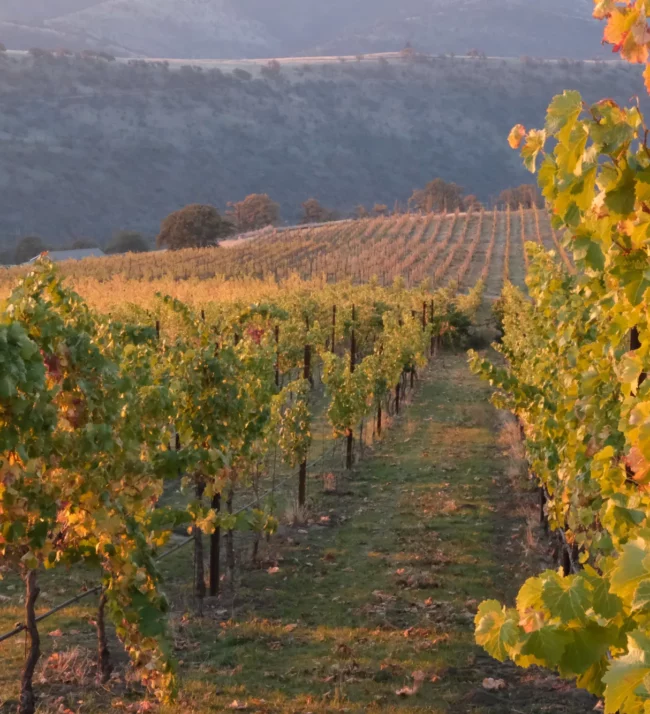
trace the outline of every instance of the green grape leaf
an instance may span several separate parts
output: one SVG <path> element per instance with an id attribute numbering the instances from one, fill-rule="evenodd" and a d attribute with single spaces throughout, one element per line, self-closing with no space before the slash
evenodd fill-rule
<path id="1" fill-rule="evenodd" d="M 12 397 L 16 394 L 16 381 L 9 376 L 5 374 L 0 379 L 0 399 L 7 400 Z"/>
<path id="2" fill-rule="evenodd" d="M 636 196 L 636 184 L 634 172 L 627 170 L 623 174 L 614 188 L 606 193 L 605 200 L 605 204 L 612 214 L 619 216 L 625 217 L 634 211 Z"/>
<path id="3" fill-rule="evenodd" d="M 641 278 L 628 280 L 625 284 L 625 293 L 631 304 L 635 306 L 641 304 L 647 290 L 650 286 L 650 281 L 644 276 L 639 277 Z"/>
<path id="4" fill-rule="evenodd" d="M 553 99 L 547 111 L 546 126 L 546 131 L 552 135 L 557 135 L 558 140 L 563 143 L 569 140 L 571 133 L 582 110 L 582 98 L 579 92 L 575 91 L 565 91 L 560 95 L 556 95 Z"/>
<path id="5" fill-rule="evenodd" d="M 613 619 L 622 612 L 622 601 L 618 596 L 610 592 L 610 585 L 608 580 L 602 577 L 598 577 L 596 581 L 592 580 L 593 593 L 592 598 L 594 612 L 598 615 L 606 619 Z"/>
<path id="6" fill-rule="evenodd" d="M 567 645 L 571 640 L 571 636 L 556 626 L 545 626 L 540 629 L 528 635 L 520 650 L 522 657 L 517 659 L 517 663 L 521 666 L 528 666 L 535 664 L 550 667 L 558 666 Z"/>
<path id="7" fill-rule="evenodd" d="M 566 224 L 571 227 L 576 227 L 579 225 L 581 217 L 580 210 L 576 202 L 572 201 L 568 206 L 567 210 L 564 214 L 563 219 Z"/>
<path id="8" fill-rule="evenodd" d="M 637 172 L 636 176 L 637 180 L 636 187 L 636 199 L 641 202 L 646 202 L 650 201 L 650 169 L 645 169 L 645 170 Z"/>
<path id="9" fill-rule="evenodd" d="M 568 623 L 574 620 L 584 621 L 586 611 L 590 604 L 590 595 L 583 576 L 568 576 L 563 578 L 555 573 L 553 578 L 549 578 L 544 584 L 542 591 L 542 598 L 544 603 L 554 617 L 559 617 L 563 623 Z"/>
<path id="10" fill-rule="evenodd" d="M 566 646 L 560 665 L 560 673 L 566 677 L 572 677 L 586 673 L 591 667 L 607 654 L 610 645 L 617 632 L 617 628 L 605 628 L 591 621 L 583 627 L 567 630 L 571 636 L 571 640 Z"/>

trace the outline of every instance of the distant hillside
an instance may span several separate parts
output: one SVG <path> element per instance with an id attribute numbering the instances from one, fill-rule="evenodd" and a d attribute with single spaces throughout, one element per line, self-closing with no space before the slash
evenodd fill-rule
<path id="1" fill-rule="evenodd" d="M 41 47 L 111 48 L 122 54 L 154 57 L 231 58 L 392 51 L 401 49 L 408 40 L 421 52 L 462 54 L 474 48 L 496 56 L 521 56 L 588 58 L 606 52 L 600 46 L 601 27 L 591 18 L 592 0 L 466 0 L 300 0 L 116 0 L 4 0 L 0 9 L 0 40 L 12 48 L 25 49 L 38 42 Z"/>
<path id="2" fill-rule="evenodd" d="M 58 243 L 81 237 L 108 238 L 116 228 L 134 228 L 154 236 L 164 215 L 190 202 L 207 202 L 222 208 L 252 192 L 267 192 L 281 204 L 283 219 L 295 222 L 302 202 L 314 195 L 325 205 L 345 213 L 360 204 L 405 202 L 413 190 L 436 176 L 456 182 L 486 202 L 507 187 L 530 181 L 516 153 L 507 148 L 506 135 L 515 122 L 539 126 L 551 97 L 565 88 L 579 88 L 590 101 L 609 95 L 626 102 L 643 87 L 639 69 L 621 64 L 544 63 L 441 59 L 422 64 L 401 61 L 284 66 L 277 78 L 261 78 L 258 67 L 250 79 L 217 70 L 171 69 L 161 64 L 123 63 L 62 57 L 7 57 L 0 60 L 0 235 L 5 241 L 33 232 Z"/>

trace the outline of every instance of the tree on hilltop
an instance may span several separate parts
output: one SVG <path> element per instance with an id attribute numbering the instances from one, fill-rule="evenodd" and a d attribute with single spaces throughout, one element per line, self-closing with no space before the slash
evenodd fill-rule
<path id="1" fill-rule="evenodd" d="M 513 210 L 518 209 L 520 205 L 529 210 L 532 206 L 543 207 L 544 201 L 538 187 L 533 184 L 523 184 L 517 187 L 508 189 L 501 192 L 497 200 L 497 204 L 506 206 Z"/>
<path id="2" fill-rule="evenodd" d="M 400 56 L 404 59 L 409 59 L 413 58 L 416 53 L 410 41 L 407 41 L 404 47 L 400 52 Z"/>
<path id="3" fill-rule="evenodd" d="M 330 222 L 338 218 L 337 213 L 322 206 L 318 200 L 314 198 L 310 198 L 302 204 L 303 211 L 302 224 Z"/>
<path id="4" fill-rule="evenodd" d="M 104 251 L 108 254 L 136 253 L 147 252 L 151 249 L 149 243 L 142 234 L 136 231 L 124 230 L 116 232 Z"/>
<path id="5" fill-rule="evenodd" d="M 277 78 L 281 76 L 282 68 L 281 63 L 275 59 L 271 59 L 267 64 L 262 66 L 260 70 L 260 74 L 265 77 L 270 78 Z"/>
<path id="6" fill-rule="evenodd" d="M 172 213 L 163 220 L 160 232 L 157 238 L 157 246 L 177 250 L 185 248 L 217 246 L 220 240 L 233 234 L 234 226 L 228 221 L 224 219 L 213 206 L 199 204 L 192 204 Z"/>
<path id="7" fill-rule="evenodd" d="M 44 242 L 40 237 L 31 235 L 33 236 L 24 236 L 17 242 L 14 255 L 15 263 L 20 264 L 24 263 L 32 259 L 48 249 L 48 248 Z"/>
<path id="8" fill-rule="evenodd" d="M 483 207 L 482 203 L 475 195 L 471 194 L 464 197 L 463 202 L 463 208 L 466 210 L 480 211 Z"/>
<path id="9" fill-rule="evenodd" d="M 440 212 L 451 212 L 463 207 L 463 196 L 464 192 L 462 188 L 453 182 L 447 182 L 440 178 L 436 178 L 428 183 L 424 189 L 415 190 L 409 201 L 409 205 L 415 210 L 425 213 Z"/>
<path id="10" fill-rule="evenodd" d="M 229 208 L 226 215 L 234 224 L 239 232 L 245 232 L 258 230 L 267 226 L 279 224 L 280 218 L 280 208 L 279 204 L 275 202 L 266 194 L 251 194 L 242 201 L 228 204 Z"/>
<path id="11" fill-rule="evenodd" d="M 98 248 L 99 246 L 95 240 L 87 238 L 79 238 L 72 241 L 72 242 L 65 246 L 64 250 L 68 250 L 89 249 Z"/>

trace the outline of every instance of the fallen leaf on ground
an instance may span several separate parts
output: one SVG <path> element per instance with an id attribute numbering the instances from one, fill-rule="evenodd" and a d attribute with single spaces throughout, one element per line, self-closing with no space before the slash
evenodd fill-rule
<path id="1" fill-rule="evenodd" d="M 59 628 L 48 633 L 49 636 L 52 637 L 62 637 L 63 635 L 62 631 Z"/>
<path id="2" fill-rule="evenodd" d="M 276 566 L 268 569 L 267 572 L 269 574 L 275 574 L 279 572 L 280 572 L 280 568 Z"/>
<path id="3" fill-rule="evenodd" d="M 228 708 L 230 709 L 237 710 L 245 710 L 249 709 L 247 704 L 243 702 L 239 702 L 238 700 L 234 700 L 229 706 Z"/>
<path id="4" fill-rule="evenodd" d="M 483 688 L 489 691 L 495 691 L 501 690 L 506 688 L 506 683 L 503 679 L 485 678 L 482 684 Z"/>
<path id="5" fill-rule="evenodd" d="M 424 671 L 417 671 L 412 674 L 414 682 L 412 687 L 407 686 L 400 689 L 396 691 L 396 695 L 401 696 L 412 696 L 416 694 L 419 690 L 424 682 L 425 676 Z"/>
<path id="6" fill-rule="evenodd" d="M 286 626 L 285 625 L 284 630 L 287 632 L 293 632 L 298 626 L 298 624 L 290 624 Z"/>

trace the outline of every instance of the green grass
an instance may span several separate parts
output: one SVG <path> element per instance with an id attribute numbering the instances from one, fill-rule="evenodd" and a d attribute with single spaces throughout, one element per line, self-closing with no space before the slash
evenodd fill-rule
<path id="1" fill-rule="evenodd" d="M 479 600 L 496 597 L 511 603 L 522 580 L 543 567 L 544 544 L 534 545 L 540 534 L 528 523 L 535 497 L 524 479 L 513 489 L 512 463 L 498 442 L 500 418 L 488 402 L 489 390 L 468 372 L 464 355 L 444 355 L 431 365 L 409 409 L 334 496 L 317 493 L 318 480 L 309 482 L 315 505 L 315 522 L 304 528 L 286 527 L 262 550 L 265 568 L 244 568 L 236 580 L 234 591 L 207 605 L 203 618 L 192 614 L 189 553 L 179 553 L 164 565 L 174 609 L 174 636 L 183 681 L 180 702 L 160 710 L 162 714 L 225 712 L 237 701 L 246 711 L 279 714 L 342 712 L 427 712 L 431 714 L 467 712 L 572 713 L 590 711 L 595 703 L 542 670 L 523 671 L 491 660 L 473 642 L 473 616 Z M 51 677 L 38 688 L 48 696 L 39 711 L 56 713 L 58 696 L 72 712 L 97 714 L 127 708 L 141 696 L 135 687 L 119 680 L 106 692 L 87 679 L 66 685 Z M 43 633 L 61 628 L 64 637 L 43 637 L 45 654 L 75 646 L 94 649 L 92 627 L 82 620 L 93 613 L 89 605 L 62 613 L 43 624 Z M 23 642 L 19 637 L 2 645 L 3 668 L 0 672 L 0 699 L 15 699 Z M 10 595 L 0 614 L 0 630 L 20 619 L 16 593 L 0 582 L 0 594 Z M 412 684 L 414 671 L 426 673 L 421 690 L 412 696 L 398 696 L 395 691 Z M 481 687 L 484 677 L 504 678 L 507 688 L 492 695 Z M 64 591 L 68 586 L 60 574 L 51 582 Z M 278 573 L 268 573 L 269 565 L 278 565 Z"/>

